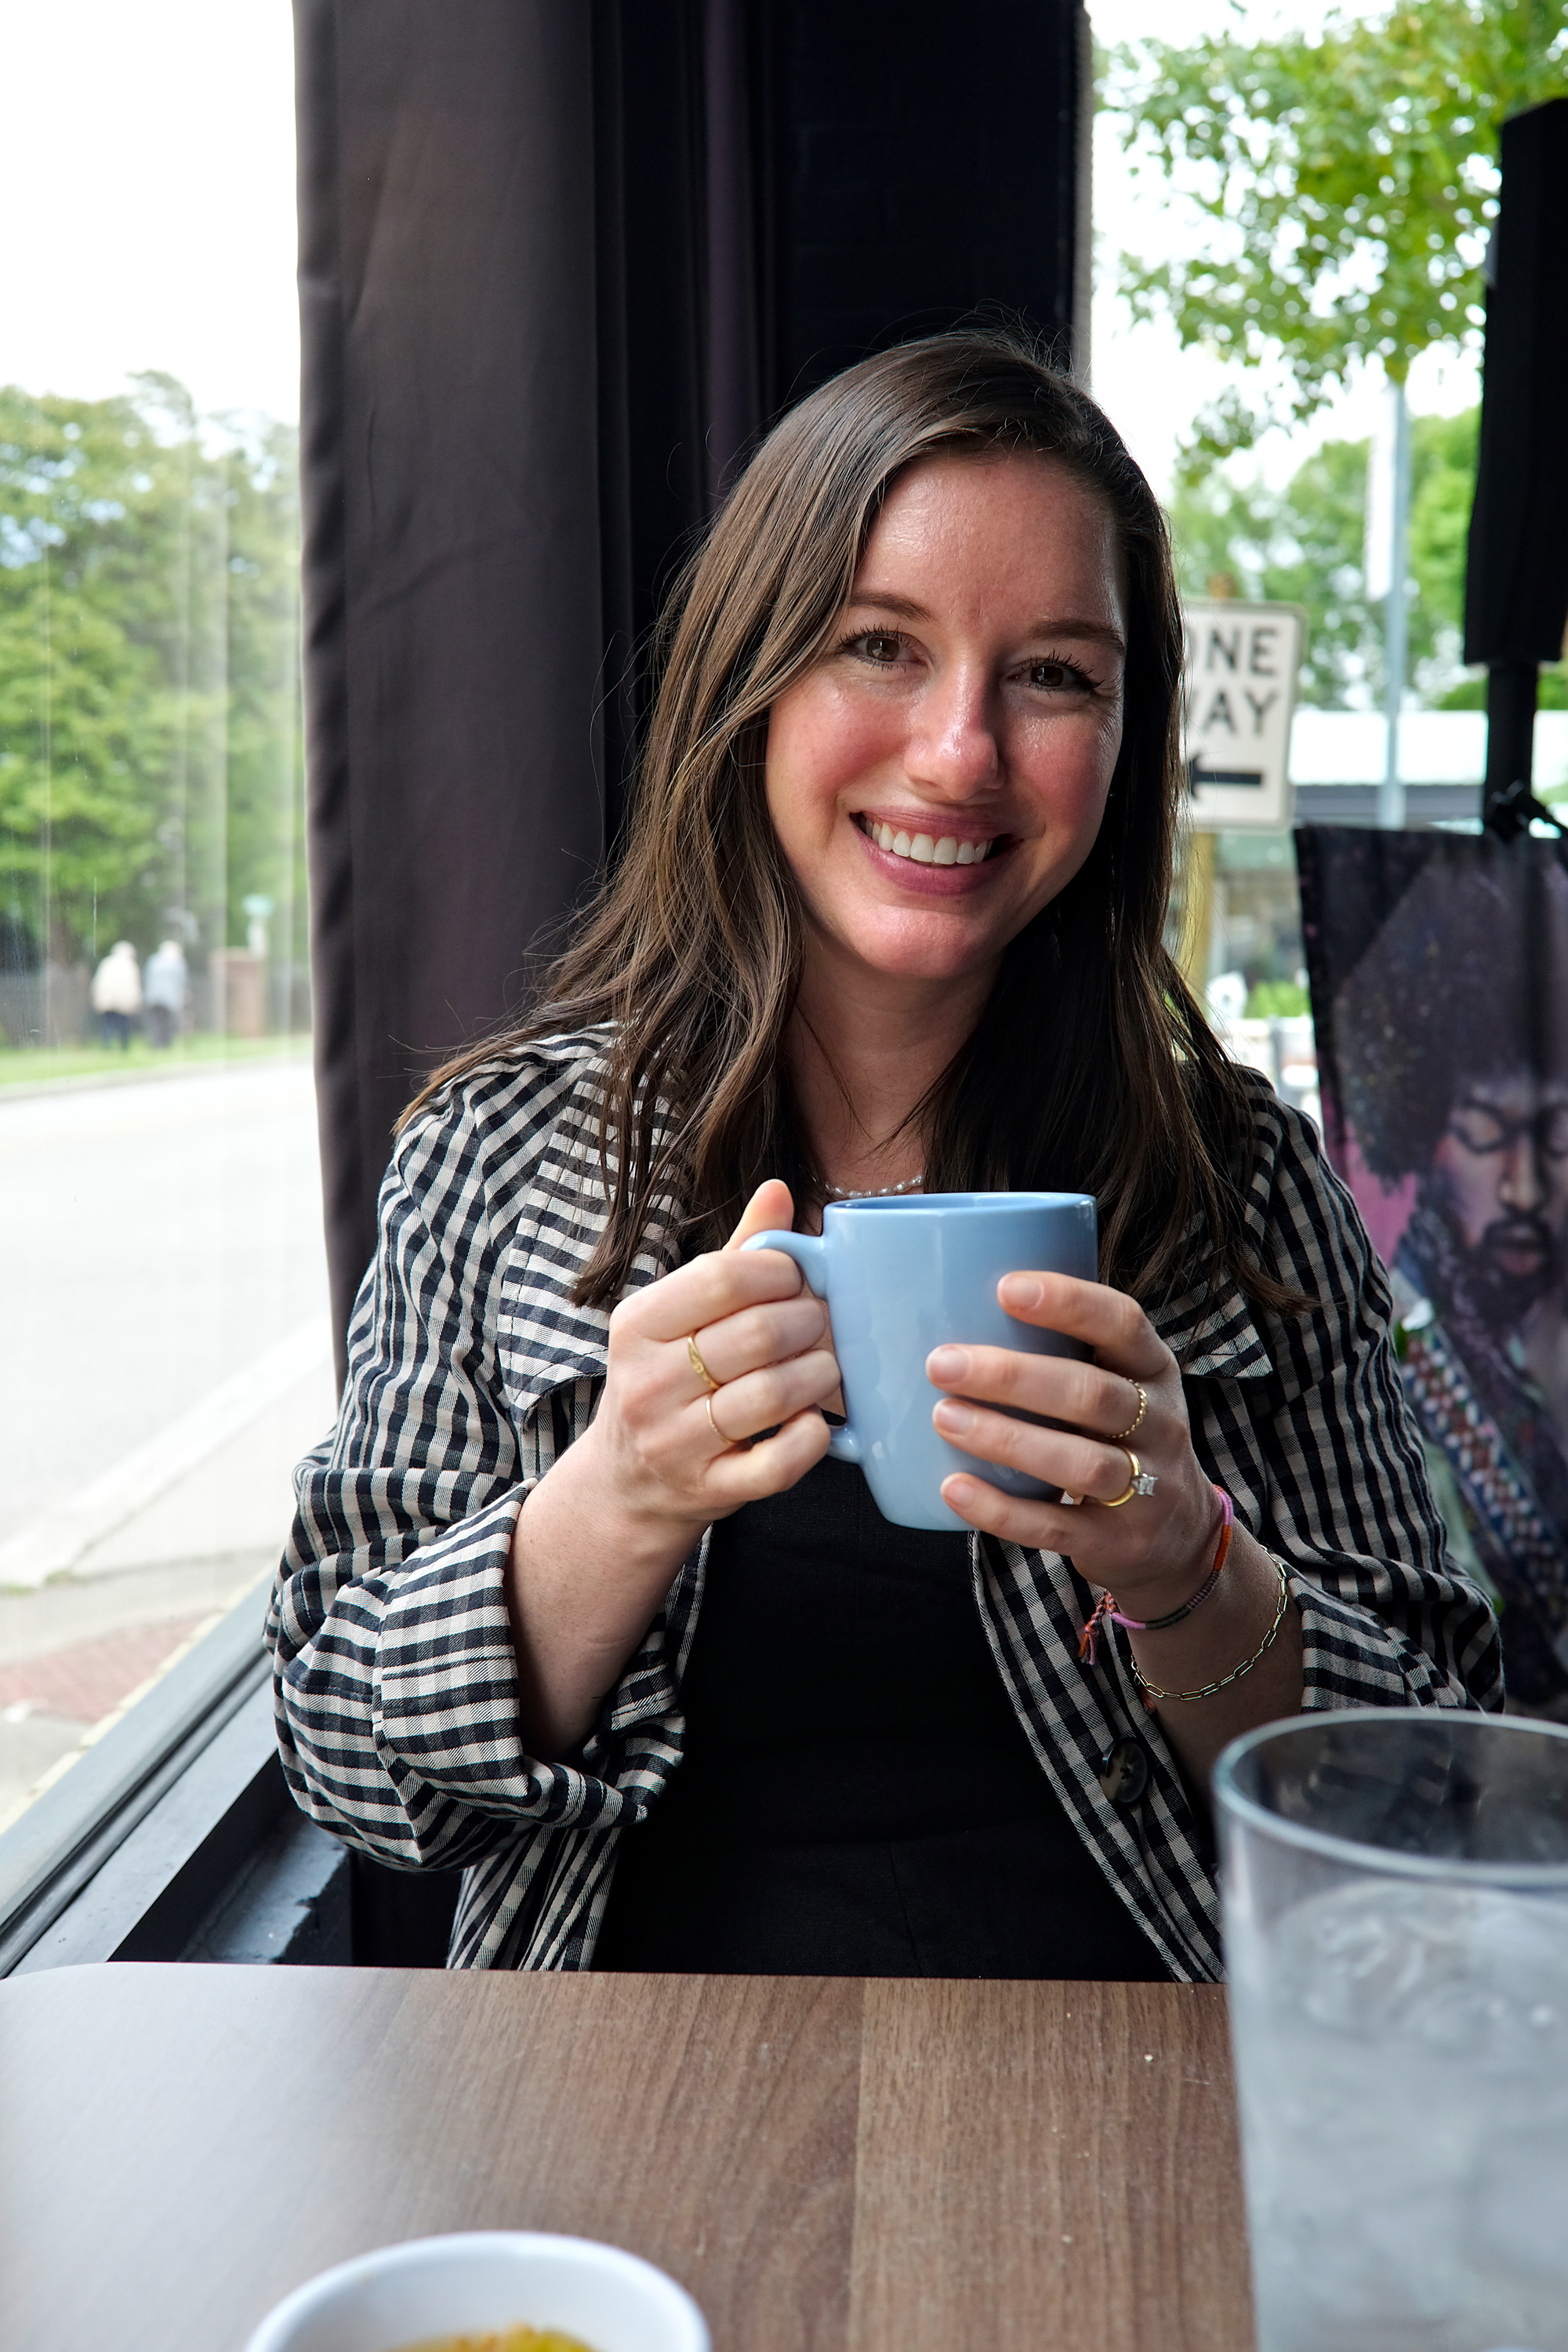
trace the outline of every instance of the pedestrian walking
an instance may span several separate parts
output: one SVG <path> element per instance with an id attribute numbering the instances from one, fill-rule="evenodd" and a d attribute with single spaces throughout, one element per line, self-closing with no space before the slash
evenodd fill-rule
<path id="1" fill-rule="evenodd" d="M 188 971 L 184 951 L 176 940 L 165 940 L 148 960 L 142 977 L 149 1042 L 154 1050 L 166 1050 L 182 1028 L 188 989 Z"/>
<path id="2" fill-rule="evenodd" d="M 135 948 L 129 940 L 118 940 L 96 969 L 90 987 L 90 1004 L 99 1020 L 103 1043 L 128 1050 L 133 1024 L 144 1005 L 142 977 Z"/>

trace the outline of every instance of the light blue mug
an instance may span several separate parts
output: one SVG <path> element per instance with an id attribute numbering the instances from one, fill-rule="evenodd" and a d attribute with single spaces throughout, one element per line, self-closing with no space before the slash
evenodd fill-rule
<path id="1" fill-rule="evenodd" d="M 931 1417 L 939 1395 L 924 1370 L 929 1351 L 947 1341 L 996 1346 L 1031 1353 L 1087 1359 L 1092 1351 L 1083 1343 L 1008 1317 L 997 1301 L 997 1284 L 1009 1272 L 1049 1270 L 1092 1281 L 1098 1271 L 1096 1209 L 1091 1196 L 1055 1192 L 965 1192 L 853 1200 L 826 1207 L 821 1237 L 773 1230 L 748 1239 L 745 1249 L 778 1249 L 795 1260 L 813 1293 L 827 1301 L 848 1418 L 833 1434 L 829 1450 L 835 1458 L 860 1465 L 883 1517 L 899 1526 L 945 1530 L 966 1526 L 941 1499 L 941 1481 L 959 1470 L 968 1471 L 1016 1496 L 1053 1500 L 1059 1490 L 1010 1469 L 970 1456 L 938 1433 Z"/>

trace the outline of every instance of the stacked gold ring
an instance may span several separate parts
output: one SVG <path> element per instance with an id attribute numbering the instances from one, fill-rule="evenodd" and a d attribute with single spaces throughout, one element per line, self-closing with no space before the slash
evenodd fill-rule
<path id="1" fill-rule="evenodd" d="M 1138 1398 L 1138 1410 L 1133 1419 L 1122 1432 L 1110 1433 L 1110 1442 L 1122 1444 L 1138 1431 L 1145 1415 L 1147 1407 L 1147 1394 L 1142 1383 L 1132 1381 Z"/>
<path id="2" fill-rule="evenodd" d="M 734 1450 L 738 1442 L 728 1438 L 718 1430 L 713 1411 L 713 1399 L 722 1384 L 716 1381 L 702 1358 L 694 1331 L 687 1339 L 688 1358 L 693 1370 L 704 1385 L 703 1402 L 712 1435 L 723 1450 Z"/>

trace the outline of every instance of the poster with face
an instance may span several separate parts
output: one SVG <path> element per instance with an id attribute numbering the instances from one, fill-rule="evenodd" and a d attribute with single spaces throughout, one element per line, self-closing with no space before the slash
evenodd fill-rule
<path id="1" fill-rule="evenodd" d="M 1483 837 L 1308 826 L 1297 837 L 1327 1148 L 1389 1270 L 1394 1299 L 1394 1342 L 1456 1558 L 1489 1585 L 1500 1612 L 1510 1696 L 1568 1717 L 1568 874 L 1556 843 L 1524 839 L 1506 846 Z"/>

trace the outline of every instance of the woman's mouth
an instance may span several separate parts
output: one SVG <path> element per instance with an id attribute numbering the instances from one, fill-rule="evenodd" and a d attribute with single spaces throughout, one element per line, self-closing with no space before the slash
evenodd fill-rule
<path id="1" fill-rule="evenodd" d="M 1001 834 L 979 837 L 921 830 L 880 820 L 866 813 L 858 813 L 855 821 L 860 829 L 884 854 L 924 866 L 964 866 L 981 864 L 1006 845 L 1010 836 Z"/>

